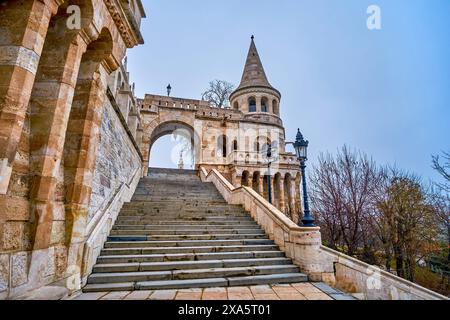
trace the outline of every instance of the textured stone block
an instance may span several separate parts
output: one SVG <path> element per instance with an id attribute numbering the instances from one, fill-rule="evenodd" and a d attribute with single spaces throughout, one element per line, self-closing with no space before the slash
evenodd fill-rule
<path id="1" fill-rule="evenodd" d="M 12 275 L 11 279 L 12 283 L 12 287 L 17 287 L 26 283 L 28 279 L 27 275 L 28 271 L 28 266 L 29 254 L 25 252 L 20 252 L 22 253 L 13 254 L 12 257 Z"/>
<path id="2" fill-rule="evenodd" d="M 43 274 L 46 278 L 47 277 L 55 274 L 56 269 L 55 258 L 55 249 L 56 248 L 52 247 L 47 250 L 47 254 L 45 268 Z"/>
<path id="3" fill-rule="evenodd" d="M 51 242 L 52 245 L 60 244 L 64 243 L 65 237 L 65 222 L 63 221 L 53 221 L 52 225 Z"/>
<path id="4" fill-rule="evenodd" d="M 27 224 L 23 222 L 5 222 L 4 227 L 3 242 L 4 250 L 17 250 L 26 249 L 29 245 L 29 235 L 28 233 L 29 229 Z"/>
<path id="5" fill-rule="evenodd" d="M 0 292 L 6 291 L 9 285 L 9 281 L 10 263 L 9 255 L 7 254 L 0 254 Z"/>

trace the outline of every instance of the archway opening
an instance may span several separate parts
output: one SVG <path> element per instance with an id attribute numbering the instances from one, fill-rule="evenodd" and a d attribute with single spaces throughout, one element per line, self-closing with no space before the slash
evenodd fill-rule
<path id="1" fill-rule="evenodd" d="M 199 153 L 199 139 L 192 127 L 184 123 L 174 122 L 168 122 L 160 125 L 153 130 L 150 141 L 149 156 L 148 162 L 150 168 L 188 169 L 195 169 Z"/>

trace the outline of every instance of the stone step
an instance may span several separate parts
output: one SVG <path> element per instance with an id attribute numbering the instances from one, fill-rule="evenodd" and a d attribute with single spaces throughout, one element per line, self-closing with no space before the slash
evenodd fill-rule
<path id="1" fill-rule="evenodd" d="M 114 227 L 110 234 L 111 236 L 116 235 L 125 235 L 129 234 L 136 235 L 190 235 L 204 235 L 227 234 L 265 234 L 263 230 L 257 228 L 249 229 L 211 229 L 207 230 L 203 229 L 190 229 L 192 230 L 182 229 L 177 230 L 169 229 L 145 230 L 137 230 L 136 228 L 132 228 Z"/>
<path id="2" fill-rule="evenodd" d="M 132 219 L 131 217 L 125 218 L 119 217 L 116 221 L 117 224 L 136 225 L 149 225 L 172 226 L 176 225 L 181 226 L 209 226 L 213 227 L 220 226 L 234 226 L 239 225 L 244 227 L 257 225 L 255 221 L 251 220 L 220 220 L 216 221 L 200 220 L 167 220 L 145 219 Z"/>
<path id="3" fill-rule="evenodd" d="M 277 246 L 273 244 L 264 244 L 262 245 L 235 245 L 213 246 L 198 246 L 194 247 L 190 246 L 182 247 L 177 246 L 175 247 L 144 247 L 134 246 L 113 248 L 105 248 L 101 250 L 101 256 L 126 255 L 136 255 L 159 254 L 194 254 L 217 253 L 231 253 L 251 251 L 261 251 L 280 252 Z"/>
<path id="4" fill-rule="evenodd" d="M 142 204 L 152 202 L 148 200 L 150 198 L 159 204 L 163 203 L 167 203 L 172 200 L 176 203 L 181 203 L 198 204 L 204 201 L 211 204 L 223 205 L 225 204 L 224 200 L 221 196 L 217 195 L 207 194 L 204 192 L 198 194 L 194 194 L 178 193 L 168 191 L 160 195 L 153 192 L 150 192 L 146 194 L 139 195 L 135 194 L 129 204 L 133 205 L 136 200 L 136 204 Z M 198 195 L 202 194 L 202 196 Z"/>
<path id="5" fill-rule="evenodd" d="M 201 208 L 197 208 L 182 207 L 178 208 L 163 209 L 161 208 L 137 209 L 128 209 L 121 211 L 120 215 L 137 215 L 135 216 L 144 215 L 150 215 L 165 214 L 169 215 L 186 214 L 187 216 L 192 215 L 206 216 L 219 217 L 227 217 L 235 215 L 241 217 L 250 217 L 249 214 L 244 211 L 231 209 L 221 209 Z"/>
<path id="6" fill-rule="evenodd" d="M 247 223 L 253 223 L 251 217 L 228 217 L 224 216 L 220 217 L 210 216 L 184 216 L 182 215 L 178 217 L 167 217 L 163 215 L 156 215 L 152 216 L 121 216 L 117 217 L 117 222 L 121 224 L 134 224 L 134 220 L 140 224 L 153 224 L 158 223 L 165 224 L 166 222 L 170 222 L 170 224 L 177 224 L 174 222 L 178 221 L 178 224 L 184 224 L 182 223 L 191 224 L 203 223 L 220 224 L 218 223 L 235 224 L 239 223 L 243 224 Z"/>
<path id="7" fill-rule="evenodd" d="M 277 265 L 287 265 L 292 263 L 290 259 L 282 257 L 280 258 L 261 258 L 239 259 L 212 260 L 186 261 L 154 262 L 141 262 L 121 263 L 99 264 L 94 265 L 94 272 L 99 273 L 114 273 L 125 272 L 168 271 L 180 270 L 207 269 L 227 268 L 246 267 L 260 266 Z"/>
<path id="8" fill-rule="evenodd" d="M 286 274 L 275 274 L 244 277 L 214 278 L 200 279 L 178 280 L 156 281 L 119 283 L 97 284 L 89 284 L 83 288 L 83 292 L 95 292 L 118 291 L 145 290 L 158 290 L 171 289 L 194 288 L 224 287 L 257 285 L 276 284 L 307 282 L 307 276 L 301 273 L 288 273 Z"/>
<path id="9" fill-rule="evenodd" d="M 219 205 L 204 203 L 199 204 L 181 203 L 183 202 L 178 203 L 176 202 L 160 204 L 150 202 L 144 203 L 135 203 L 123 206 L 123 210 L 154 210 L 159 209 L 170 210 L 183 208 L 186 209 L 209 210 L 221 212 L 224 211 L 238 212 L 242 212 L 243 208 L 239 206 L 232 207 L 224 205 Z"/>
<path id="10" fill-rule="evenodd" d="M 248 234 L 194 234 L 172 235 L 153 234 L 153 235 L 145 235 L 131 233 L 129 230 L 123 233 L 125 234 L 117 235 L 112 235 L 108 236 L 108 241 L 167 241 L 190 240 L 227 240 L 250 239 L 267 239 L 267 235 L 264 233 L 260 233 L 256 234 L 252 233 Z M 132 240 L 137 238 L 139 240 Z"/>
<path id="11" fill-rule="evenodd" d="M 150 219 L 151 220 L 175 220 L 182 221 L 184 220 L 188 221 L 197 220 L 220 221 L 233 220 L 250 221 L 253 219 L 247 214 L 224 213 L 220 216 L 218 216 L 217 213 L 199 212 L 184 212 L 172 213 L 156 212 L 154 213 L 120 213 L 118 218 L 140 220 Z"/>
<path id="12" fill-rule="evenodd" d="M 297 266 L 290 264 L 284 264 L 282 265 L 271 265 L 263 266 L 241 267 L 214 268 L 198 269 L 188 269 L 168 271 L 153 271 L 131 272 L 103 273 L 93 273 L 88 279 L 88 284 L 110 283 L 133 282 L 139 282 L 163 280 L 174 280 L 197 279 L 224 277 L 245 277 L 259 275 L 264 275 L 282 273 L 298 273 L 299 271 Z"/>
<path id="13" fill-rule="evenodd" d="M 232 259 L 244 259 L 277 258 L 284 257 L 284 253 L 280 251 L 244 251 L 240 252 L 219 252 L 197 253 L 183 253 L 161 254 L 146 254 L 124 255 L 102 255 L 98 257 L 98 263 L 101 264 L 124 263 L 149 262 L 185 261 L 198 261 L 209 260 Z"/>
<path id="14" fill-rule="evenodd" d="M 170 220 L 184 221 L 207 220 L 211 222 L 215 220 L 216 221 L 238 220 L 243 221 L 252 221 L 251 217 L 247 214 L 243 215 L 235 214 L 223 214 L 221 217 L 217 216 L 217 213 L 203 213 L 201 212 L 197 213 L 193 212 L 187 213 L 179 212 L 181 213 L 165 213 L 161 212 L 159 213 L 133 214 L 129 213 L 125 214 L 119 214 L 118 218 L 122 219 L 135 220 L 159 220 L 159 221 L 172 219 Z"/>
<path id="15" fill-rule="evenodd" d="M 150 225 L 152 224 L 144 225 L 127 225 L 115 224 L 111 230 L 140 230 L 159 231 L 170 234 L 170 232 L 174 232 L 178 235 L 178 232 L 217 232 L 225 230 L 240 232 L 246 232 L 243 230 L 261 230 L 259 226 L 255 222 L 255 224 L 251 226 L 241 225 L 212 225 L 208 224 L 202 225 Z"/>
<path id="16" fill-rule="evenodd" d="M 163 215 L 182 216 L 184 215 L 188 217 L 191 216 L 206 216 L 210 217 L 214 216 L 219 217 L 218 214 L 220 214 L 220 217 L 234 217 L 232 216 L 241 217 L 249 217 L 248 213 L 244 211 L 228 210 L 215 210 L 204 208 L 185 208 L 165 210 L 163 209 L 155 208 L 150 210 L 140 209 L 129 209 L 121 211 L 120 216 L 147 216 Z"/>
<path id="17" fill-rule="evenodd" d="M 275 243 L 271 240 L 267 239 L 232 239 L 228 240 L 193 240 L 171 241 L 127 241 L 113 242 L 109 241 L 105 242 L 105 248 L 121 248 L 144 247 L 181 247 L 204 246 L 212 246 L 247 245 L 271 245 Z"/>

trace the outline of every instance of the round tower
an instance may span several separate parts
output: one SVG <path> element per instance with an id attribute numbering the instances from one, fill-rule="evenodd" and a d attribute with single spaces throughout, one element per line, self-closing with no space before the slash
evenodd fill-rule
<path id="1" fill-rule="evenodd" d="M 236 90 L 230 95 L 230 102 L 233 109 L 238 110 L 249 116 L 261 114 L 270 115 L 280 118 L 280 108 L 279 108 L 281 96 L 280 92 L 271 85 L 268 80 L 258 53 L 253 36 L 252 36 L 249 50 L 242 77 L 240 84 Z"/>

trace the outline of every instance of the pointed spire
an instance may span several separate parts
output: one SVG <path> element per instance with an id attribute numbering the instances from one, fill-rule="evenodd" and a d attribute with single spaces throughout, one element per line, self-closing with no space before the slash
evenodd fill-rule
<path id="1" fill-rule="evenodd" d="M 272 87 L 268 81 L 254 41 L 254 37 L 252 34 L 251 38 L 251 42 L 241 81 L 240 85 L 237 89 L 257 86 Z"/>

